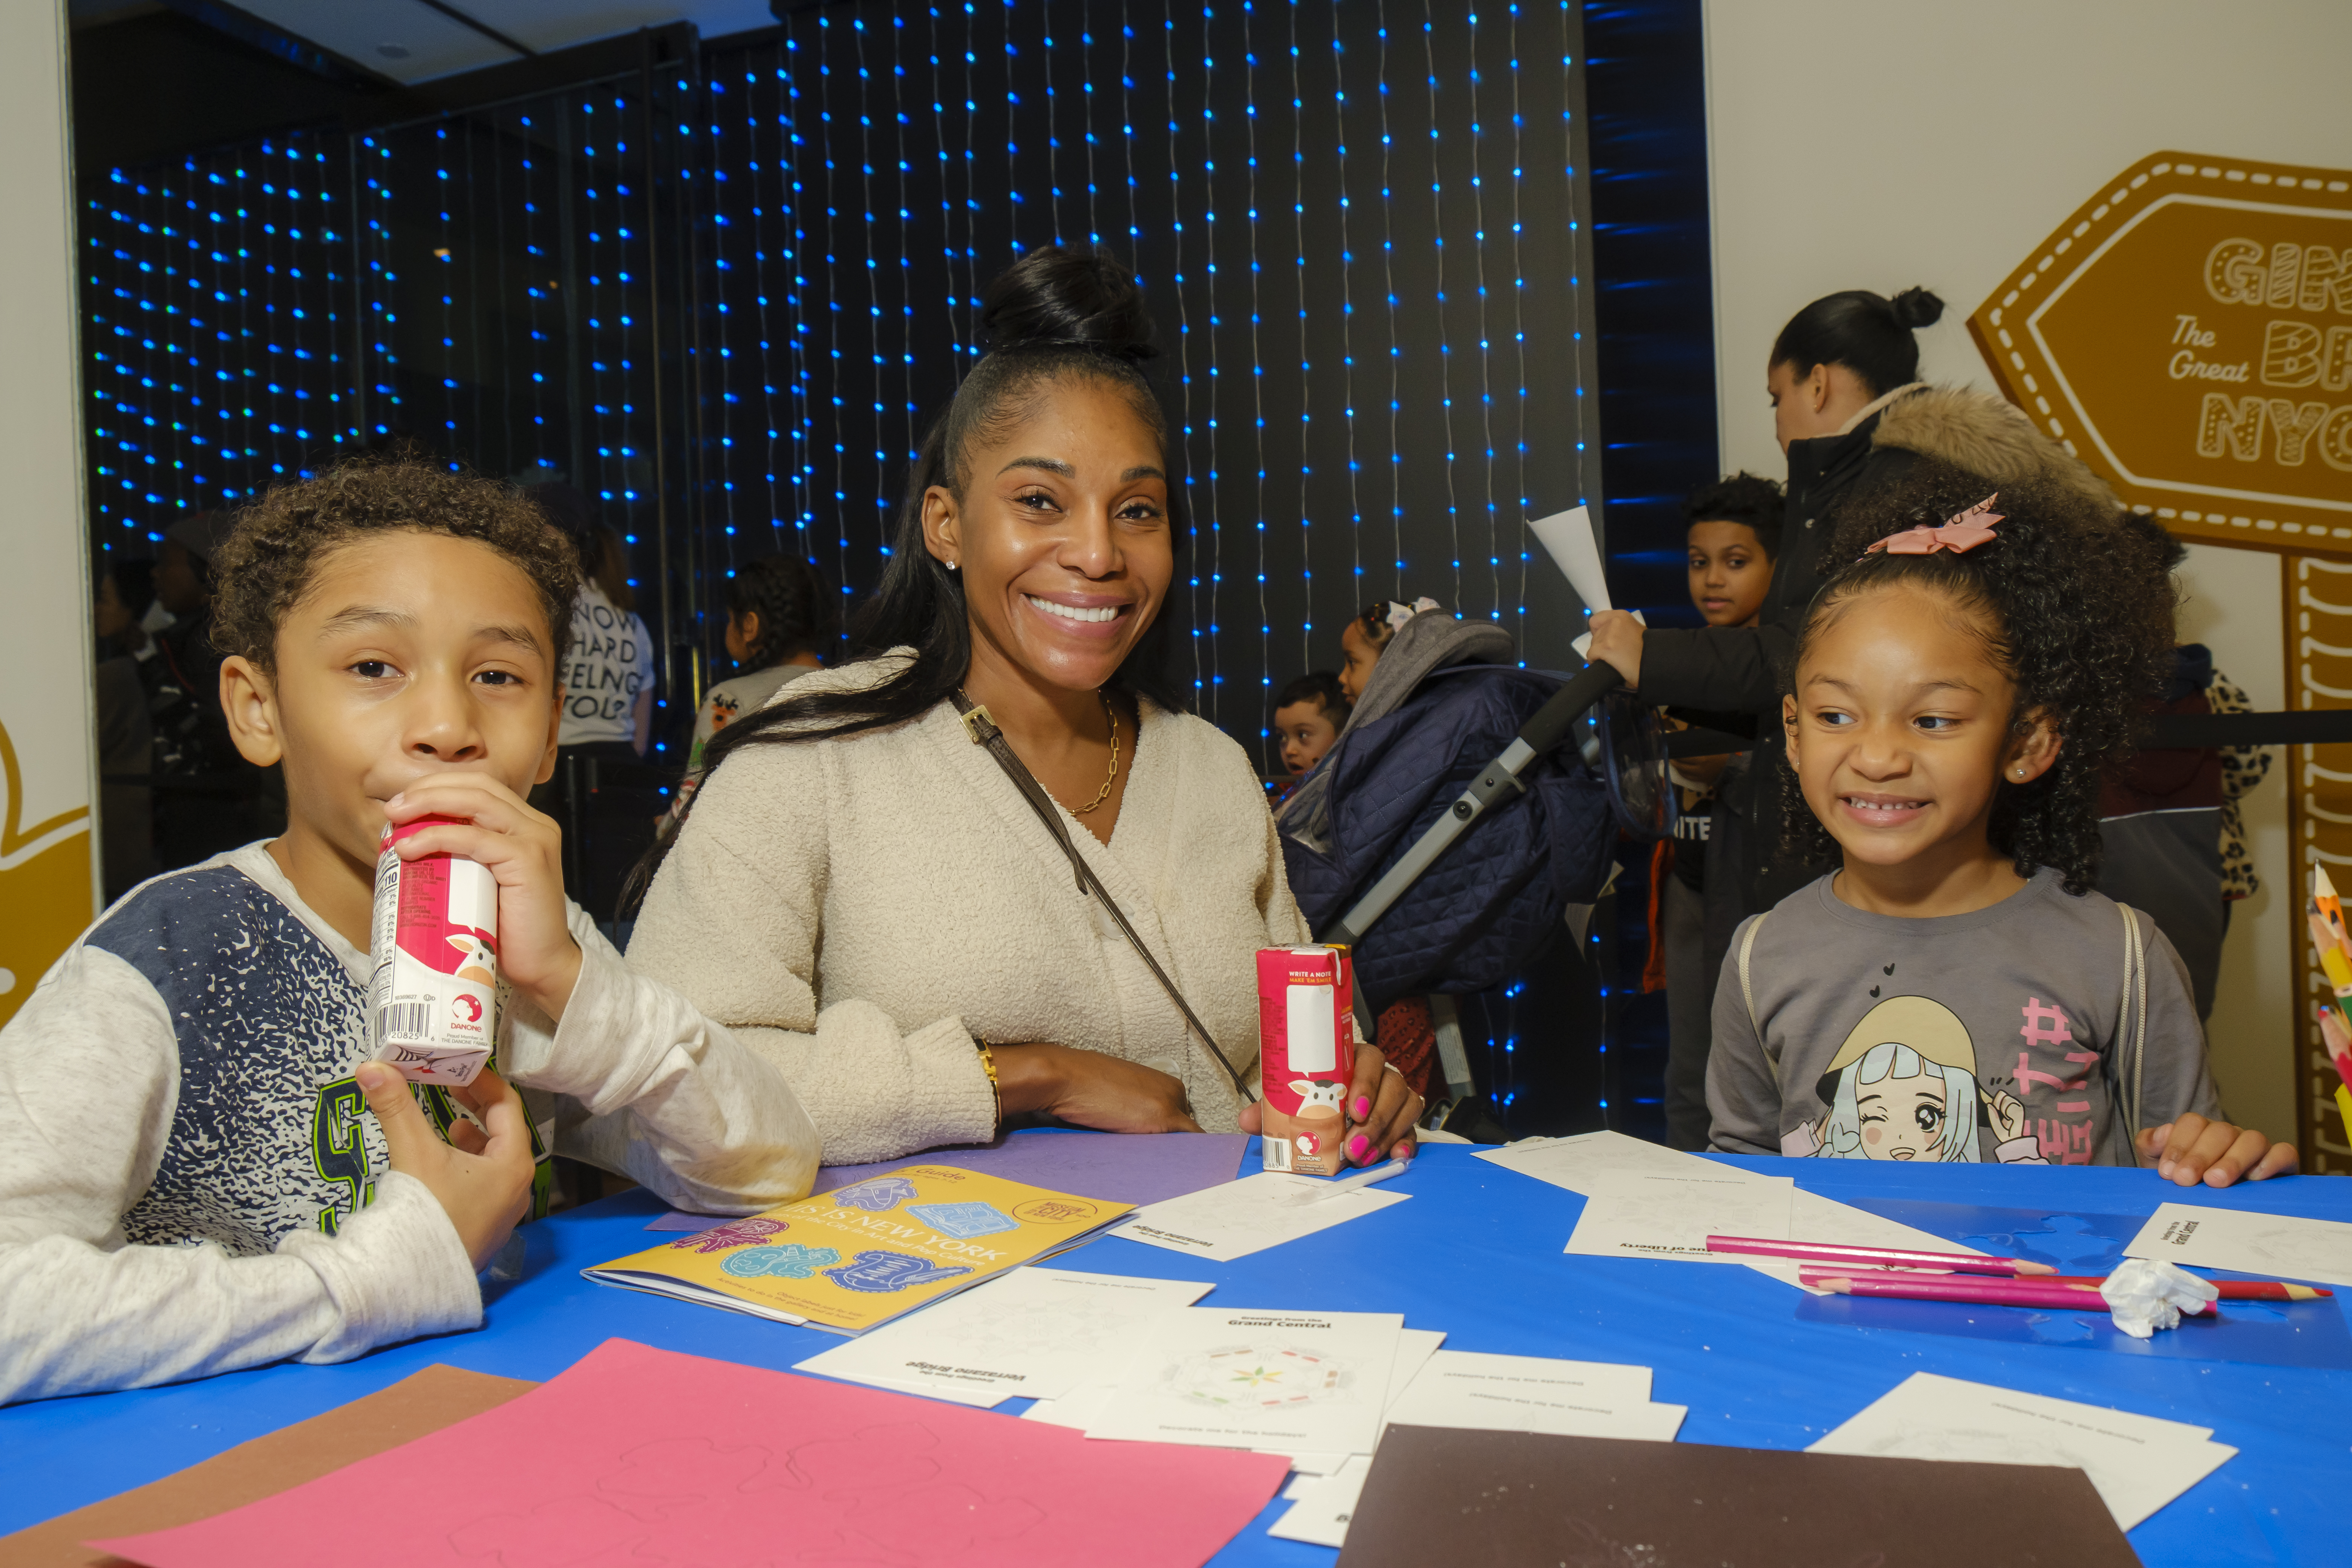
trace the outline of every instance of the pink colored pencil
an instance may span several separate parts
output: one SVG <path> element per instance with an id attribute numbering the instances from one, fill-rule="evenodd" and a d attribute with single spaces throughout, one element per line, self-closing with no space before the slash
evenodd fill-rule
<path id="1" fill-rule="evenodd" d="M 1812 1288 L 1843 1294 L 2000 1305 L 2063 1310 L 2106 1310 L 2105 1301 L 2095 1289 L 2024 1279 L 1947 1276 L 1937 1279 L 1904 1273 L 1856 1271 L 1843 1274 L 1827 1270 L 1807 1269 L 1801 1272 L 1801 1283 Z M 2197 1311 L 2210 1312 L 2210 1303 L 2200 1303 Z"/>
<path id="2" fill-rule="evenodd" d="M 2053 1274 L 2057 1271 L 2050 1265 L 2021 1259 L 1760 1238 L 1711 1236 L 1706 1239 L 1709 1251 L 1777 1257 L 1856 1266 L 1919 1268 L 1985 1275 L 2022 1276 Z"/>

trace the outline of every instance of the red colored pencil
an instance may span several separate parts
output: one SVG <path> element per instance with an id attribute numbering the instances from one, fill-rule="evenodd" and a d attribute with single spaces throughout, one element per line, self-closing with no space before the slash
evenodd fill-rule
<path id="1" fill-rule="evenodd" d="M 1827 1270 L 1801 1270 L 1801 1282 L 1809 1287 L 1843 1294 L 2000 1305 L 2061 1310 L 2105 1310 L 2105 1304 L 2095 1289 L 2053 1284 L 2038 1279 L 1953 1276 L 1932 1278 L 1900 1272 L 1853 1271 L 1843 1274 Z M 2211 1303 L 2200 1303 L 2196 1311 L 2211 1312 Z"/>
<path id="2" fill-rule="evenodd" d="M 2027 1260 L 1966 1254 L 1949 1254 L 1764 1238 L 1710 1236 L 1706 1239 L 1709 1251 L 1777 1257 L 1855 1266 L 1921 1268 L 1985 1275 L 2037 1276 L 2054 1274 L 2054 1267 Z"/>
<path id="3" fill-rule="evenodd" d="M 2277 1281 L 2257 1280 L 2207 1280 L 2217 1288 L 2222 1300 L 2306 1300 L 2332 1296 L 2332 1291 L 2324 1289 Z M 2037 1279 L 2035 1283 L 2096 1288 L 2104 1283 L 2104 1277 L 2052 1276 Z"/>

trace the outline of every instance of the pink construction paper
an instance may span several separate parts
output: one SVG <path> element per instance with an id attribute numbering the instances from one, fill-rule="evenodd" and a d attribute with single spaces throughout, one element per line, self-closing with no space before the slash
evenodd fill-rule
<path id="1" fill-rule="evenodd" d="M 1199 1568 L 1262 1510 L 1289 1469 L 1286 1458 L 1188 1446 L 1088 1440 L 1074 1430 L 919 1398 L 691 1356 L 612 1339 L 548 1384 L 499 1407 L 264 1500 L 175 1530 L 86 1543 L 152 1568 L 362 1568 L 444 1564 L 456 1568 L 762 1568 L 766 1565 L 878 1563 L 898 1568 Z"/>

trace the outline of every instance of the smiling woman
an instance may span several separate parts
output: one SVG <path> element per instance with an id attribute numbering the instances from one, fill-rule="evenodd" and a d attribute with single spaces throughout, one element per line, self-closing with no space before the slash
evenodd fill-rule
<path id="1" fill-rule="evenodd" d="M 1307 941 L 1251 761 L 1232 740 L 1189 714 L 1167 669 L 1165 606 L 1181 529 L 1168 425 L 1139 364 L 1154 354 L 1151 323 L 1133 278 L 1097 251 L 1054 247 L 1030 253 L 989 289 L 982 322 L 992 342 L 924 441 L 900 515 L 890 563 L 854 636 L 867 658 L 802 679 L 713 742 L 711 770 L 643 903 L 629 958 L 753 1041 L 801 1091 L 836 1163 L 878 1160 L 935 1145 L 987 1141 L 1010 1119 L 1040 1118 L 1117 1131 L 1255 1129 L 1255 950 Z M 1349 1100 L 1358 1163 L 1409 1152 L 1418 1100 L 1368 1047 Z"/>

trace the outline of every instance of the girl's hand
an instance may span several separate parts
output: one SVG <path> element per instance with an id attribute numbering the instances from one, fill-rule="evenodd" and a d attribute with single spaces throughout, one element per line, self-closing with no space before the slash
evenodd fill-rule
<path id="1" fill-rule="evenodd" d="M 446 1143 L 423 1115 L 409 1087 L 395 1069 L 383 1063 L 366 1062 L 354 1074 L 369 1109 L 383 1131 L 391 1169 L 420 1179 L 443 1206 L 478 1272 L 488 1266 L 529 1209 L 535 1168 L 523 1104 L 516 1091 L 486 1068 L 471 1084 L 449 1089 L 451 1096 L 481 1119 L 481 1127 L 461 1119 L 452 1124 Z"/>
<path id="2" fill-rule="evenodd" d="M 2139 1132 L 2137 1142 L 2142 1162 L 2153 1162 L 2160 1176 L 2184 1187 L 2202 1184 L 2218 1189 L 2240 1180 L 2260 1180 L 2297 1172 L 2299 1159 L 2293 1144 L 2273 1142 L 2262 1132 L 2185 1112 L 2177 1121 Z"/>
<path id="3" fill-rule="evenodd" d="M 1589 663 L 1609 663 L 1620 672 L 1628 689 L 1638 689 L 1644 626 L 1628 611 L 1604 610 L 1592 613 L 1589 623 L 1592 639 L 1588 648 Z"/>
<path id="4" fill-rule="evenodd" d="M 1110 1132 L 1144 1133 L 1203 1131 L 1192 1115 L 1182 1081 L 1157 1069 L 1096 1052 L 1042 1043 L 992 1046 L 1003 1110 L 1007 1116 L 1034 1112 L 1045 1114 L 1070 1124 Z"/>
<path id="5" fill-rule="evenodd" d="M 501 975 L 555 1022 L 561 1019 L 579 974 L 583 956 L 568 928 L 559 826 L 501 784 L 481 773 L 450 772 L 423 779 L 385 803 L 386 816 L 394 826 L 434 816 L 459 820 L 428 825 L 398 844 L 404 862 L 442 852 L 475 860 L 488 869 L 499 886 L 499 958 Z"/>

